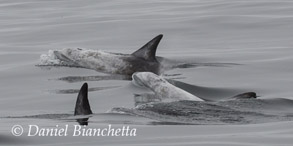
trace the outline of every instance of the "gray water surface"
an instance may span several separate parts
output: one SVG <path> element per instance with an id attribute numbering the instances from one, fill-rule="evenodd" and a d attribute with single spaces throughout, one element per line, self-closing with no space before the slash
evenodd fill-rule
<path id="1" fill-rule="evenodd" d="M 134 87 L 129 80 L 109 79 L 106 74 L 87 69 L 62 67 L 54 68 L 42 68 L 35 66 L 39 63 L 40 55 L 46 53 L 51 49 L 72 48 L 79 48 L 98 49 L 110 52 L 125 53 L 131 53 L 135 51 L 152 38 L 159 34 L 165 34 L 157 51 L 157 55 L 175 62 L 194 64 L 200 64 L 193 67 L 173 69 L 165 72 L 171 78 L 175 78 L 182 82 L 202 87 L 240 91 L 254 91 L 263 99 L 282 98 L 293 99 L 293 80 L 292 75 L 293 47 L 293 2 L 289 1 L 261 0 L 253 1 L 233 0 L 225 0 L 205 1 L 201 0 L 167 1 L 162 0 L 150 1 L 135 1 L 129 0 L 123 1 L 113 0 L 109 1 L 77 0 L 66 1 L 62 0 L 34 0 L 12 1 L 5 0 L 0 2 L 0 91 L 1 95 L 0 102 L 0 117 L 17 116 L 26 116 L 48 114 L 73 114 L 74 105 L 77 96 L 76 92 L 86 80 L 93 92 L 89 92 L 90 102 L 94 113 L 104 113 L 115 107 L 134 108 L 133 94 L 146 93 L 145 89 Z M 65 121 L 40 119 L 19 119 L 9 118 L 4 120 L 0 129 L 7 135 L 14 124 L 21 124 L 36 123 L 47 126 Z M 110 116 L 101 116 L 99 120 L 106 121 Z M 229 64 L 222 66 L 208 65 L 208 64 L 219 64 Z M 95 117 L 91 121 L 95 125 Z"/>

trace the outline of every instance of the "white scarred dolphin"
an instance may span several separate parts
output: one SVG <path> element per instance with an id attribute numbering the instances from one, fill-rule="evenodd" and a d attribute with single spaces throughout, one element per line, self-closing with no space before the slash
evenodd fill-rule
<path id="1" fill-rule="evenodd" d="M 137 86 L 144 87 L 148 88 L 149 89 L 155 93 L 154 95 L 150 94 L 143 94 L 139 96 L 136 96 L 135 99 L 138 103 L 140 102 L 144 103 L 156 101 L 176 101 L 183 100 L 204 101 L 220 101 L 216 99 L 215 100 L 211 99 L 207 93 L 210 92 L 220 92 L 221 90 L 226 91 L 222 89 L 204 89 L 204 92 L 208 92 L 206 93 L 201 93 L 203 89 L 201 86 L 201 88 L 197 86 L 191 87 L 191 85 L 186 84 L 180 85 L 183 83 L 179 82 L 176 82 L 172 80 L 168 80 L 168 81 L 161 76 L 159 76 L 151 72 L 137 72 L 132 75 L 132 83 Z M 247 92 L 240 94 L 235 95 L 237 96 L 232 96 L 226 95 L 226 98 L 221 99 L 223 100 L 238 99 L 257 98 L 257 96 L 255 92 Z M 185 88 L 187 89 L 189 90 L 185 90 Z"/>
<path id="2" fill-rule="evenodd" d="M 163 78 L 151 72 L 137 72 L 132 75 L 132 83 L 136 84 L 134 85 L 145 87 L 153 91 L 158 98 L 163 101 L 171 101 L 182 100 L 186 100 L 203 101 L 202 99 L 183 90 L 171 84 Z"/>
<path id="3" fill-rule="evenodd" d="M 41 64 L 48 65 L 53 65 L 70 66 L 86 68 L 95 70 L 107 73 L 127 75 L 131 76 L 135 72 L 141 72 L 145 71 L 152 72 L 156 74 L 160 74 L 160 66 L 161 66 L 156 57 L 156 51 L 159 43 L 163 36 L 162 33 L 154 38 L 132 54 L 110 53 L 98 50 L 83 49 L 77 48 L 73 49 L 71 48 L 67 48 L 59 50 L 53 50 L 55 51 L 50 50 L 48 54 L 41 56 Z"/>

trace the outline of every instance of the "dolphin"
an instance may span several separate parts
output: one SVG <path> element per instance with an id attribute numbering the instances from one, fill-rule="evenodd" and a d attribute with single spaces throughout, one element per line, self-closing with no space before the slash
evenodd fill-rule
<path id="1" fill-rule="evenodd" d="M 142 117 L 151 119 L 156 121 L 152 121 L 153 124 L 202 124 L 205 119 L 201 119 L 206 117 L 208 122 L 204 122 L 206 124 L 210 124 L 245 123 L 249 122 L 245 119 L 239 119 L 244 115 L 255 115 L 255 117 L 263 117 L 263 115 L 259 113 L 242 112 L 234 109 L 217 104 L 209 103 L 191 96 L 183 90 L 172 85 L 167 83 L 167 81 L 152 73 L 147 72 L 145 73 L 135 73 L 133 79 L 134 80 L 139 81 L 137 85 L 146 87 L 147 86 L 163 91 L 168 91 L 173 90 L 174 96 L 173 98 L 181 94 L 182 99 L 181 97 L 179 101 L 174 100 L 170 102 L 160 102 L 148 103 L 137 106 L 134 108 L 124 108 L 114 107 L 109 111 L 113 113 L 118 112 L 123 115 L 123 113 Z M 88 98 L 88 84 L 84 83 L 81 88 L 77 97 L 75 106 L 74 115 L 76 117 L 88 115 L 92 115 L 93 113 L 90 106 Z M 88 125 L 88 121 L 89 117 L 76 118 L 77 122 L 81 125 Z M 219 118 L 217 118 L 220 116 L 226 117 L 225 121 Z M 146 81 L 138 78 L 142 78 L 147 79 L 151 79 L 147 83 Z M 169 96 L 171 95 L 162 94 L 158 97 Z M 158 83 L 152 86 L 149 85 L 154 83 Z M 184 111 L 192 109 L 194 111 Z M 187 98 L 183 97 L 185 96 L 190 96 Z M 225 113 L 229 113 L 228 117 Z M 225 102 L 224 105 L 225 105 L 229 102 Z M 198 117 L 191 117 L 193 116 L 200 116 Z M 159 88 L 160 85 L 163 88 Z"/>
<path id="2" fill-rule="evenodd" d="M 234 93 L 235 91 L 234 92 L 222 89 L 210 88 L 206 88 L 197 86 L 193 86 L 185 83 L 169 79 L 167 80 L 162 77 L 150 72 L 137 72 L 132 75 L 132 82 L 135 86 L 144 87 L 154 92 L 154 94 L 142 94 L 140 95 L 136 94 L 135 97 L 135 101 L 140 102 L 141 99 L 143 103 L 150 101 L 148 102 L 159 101 L 178 101 L 182 100 L 203 101 L 214 101 L 239 99 L 243 99 L 256 98 L 258 97 L 255 92 L 247 92 L 235 95 L 236 96 L 229 95 L 229 92 Z M 221 96 L 226 96 L 225 98 L 223 97 L 219 99 L 215 98 L 215 99 L 211 98 L 218 95 Z M 210 92 L 214 92 L 217 94 L 212 96 Z"/>
<path id="3" fill-rule="evenodd" d="M 84 83 L 81 88 L 77 97 L 74 113 L 74 116 L 83 115 L 89 115 L 93 114 L 93 113 L 90 106 L 88 98 L 88 84 L 86 83 Z M 78 118 L 76 119 L 79 124 L 82 125 L 88 125 L 88 120 L 89 118 L 87 117 L 85 118 Z"/>
<path id="4" fill-rule="evenodd" d="M 293 100 L 281 98 L 271 99 L 254 99 L 255 94 L 251 92 L 233 97 L 233 100 L 223 100 L 216 102 L 189 100 L 183 100 L 167 102 L 150 102 L 138 105 L 133 108 L 117 107 L 113 107 L 108 113 L 97 113 L 93 114 L 88 97 L 88 84 L 84 83 L 80 89 L 76 102 L 74 110 L 74 114 L 45 114 L 28 116 L 14 117 L 5 117 L 8 118 L 32 118 L 47 119 L 72 120 L 76 121 L 81 125 L 88 125 L 88 119 L 90 118 L 95 122 L 112 123 L 116 124 L 118 123 L 125 124 L 125 122 L 135 124 L 164 124 L 162 125 L 171 124 L 240 124 L 261 123 L 281 121 L 293 121 L 292 110 Z M 147 84 L 140 84 L 138 84 L 145 87 Z M 241 100 L 238 98 L 243 96 Z M 253 97 L 250 99 L 247 97 Z"/>
<path id="5" fill-rule="evenodd" d="M 161 77 L 153 73 L 149 72 L 137 72 L 132 75 L 132 83 L 137 86 L 145 87 L 151 90 L 155 93 L 156 97 L 160 99 L 160 101 L 171 101 L 186 100 L 203 101 L 202 99 L 183 90 L 169 83 L 168 81 Z"/>
<path id="6" fill-rule="evenodd" d="M 119 74 L 131 76 L 135 72 L 141 72 L 145 71 L 152 72 L 156 74 L 160 74 L 160 64 L 156 55 L 156 51 L 159 44 L 163 36 L 162 33 L 151 40 L 139 49 L 131 54 L 111 53 L 106 52 L 98 50 L 94 50 L 77 48 L 76 49 L 68 48 L 57 50 L 52 51 L 50 50 L 48 55 L 42 55 L 41 58 L 45 63 L 43 64 L 48 64 L 48 57 L 53 56 L 53 61 L 51 61 L 51 65 L 70 66 L 75 67 L 79 67 L 96 70 L 102 72 L 114 74 Z"/>
<path id="7" fill-rule="evenodd" d="M 115 107 L 110 110 L 110 113 L 120 113 L 115 115 L 119 120 L 121 114 L 127 118 L 132 115 L 137 118 L 142 118 L 147 121 L 146 124 L 241 124 L 260 123 L 280 121 L 288 121 L 293 120 L 292 111 L 293 100 L 279 98 L 277 99 L 256 99 L 256 94 L 253 92 L 248 92 L 231 97 L 232 100 L 223 100 L 216 102 L 208 102 L 196 99 L 184 100 L 189 98 L 184 98 L 178 101 L 164 102 L 154 102 L 142 104 L 133 108 Z M 87 83 L 84 83 L 77 97 L 75 108 L 74 116 L 90 115 L 97 116 L 100 114 L 93 114 L 88 99 L 88 87 Z M 158 88 L 158 86 L 150 86 L 149 84 L 155 83 L 159 84 L 161 81 L 162 86 L 167 88 L 159 88 L 158 90 L 170 89 L 174 88 L 175 86 L 166 83 L 161 77 L 151 73 L 140 74 L 135 72 L 133 80 L 135 80 L 142 76 L 152 81 L 139 80 L 138 85 L 146 87 L 147 86 Z M 77 122 L 82 125 L 87 125 L 88 118 L 78 118 Z M 187 94 L 176 89 L 173 89 L 176 96 L 180 94 L 183 96 Z"/>
<path id="8" fill-rule="evenodd" d="M 74 116 L 79 115 L 88 115 L 92 114 L 92 111 L 89 103 L 88 96 L 88 84 L 86 83 L 84 83 L 81 88 L 77 97 L 74 113 Z"/>

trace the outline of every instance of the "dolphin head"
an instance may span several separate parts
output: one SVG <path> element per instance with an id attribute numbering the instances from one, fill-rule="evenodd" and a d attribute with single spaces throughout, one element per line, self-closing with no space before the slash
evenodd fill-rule
<path id="1" fill-rule="evenodd" d="M 162 83 L 166 83 L 167 81 L 159 76 L 151 72 L 135 72 L 132 76 L 132 83 L 137 86 L 143 87 L 147 87 L 152 88 L 157 85 Z"/>

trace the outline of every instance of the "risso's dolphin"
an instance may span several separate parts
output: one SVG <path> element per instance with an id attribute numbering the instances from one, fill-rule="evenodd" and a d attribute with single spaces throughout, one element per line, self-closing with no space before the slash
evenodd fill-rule
<path id="1" fill-rule="evenodd" d="M 82 49 L 78 48 L 74 49 L 70 48 L 66 48 L 61 50 L 53 50 L 55 51 L 50 50 L 48 55 L 41 55 L 41 64 L 48 65 L 54 65 L 69 66 L 86 68 L 96 70 L 102 72 L 116 74 L 128 75 L 131 76 L 135 72 L 141 72 L 145 71 L 152 72 L 156 74 L 160 74 L 160 64 L 156 57 L 156 51 L 159 43 L 163 36 L 164 35 L 160 34 L 147 43 L 139 49 L 131 54 L 110 53 L 98 50 Z M 52 57 L 52 60 L 48 59 L 48 58 Z"/>
<path id="2" fill-rule="evenodd" d="M 182 82 L 171 80 L 167 80 L 162 77 L 150 72 L 137 72 L 132 75 L 132 82 L 134 85 L 147 88 L 154 92 L 154 94 L 148 94 L 136 95 L 134 99 L 138 102 L 143 101 L 141 102 L 163 101 L 178 101 L 182 100 L 205 101 L 221 101 L 217 98 L 213 99 L 211 97 L 210 92 L 215 92 L 219 93 L 221 92 L 225 92 L 225 90 L 223 89 L 209 89 L 197 86 L 192 86 L 188 84 Z M 224 95 L 225 96 L 224 100 L 239 99 L 241 99 L 256 98 L 257 96 L 255 92 L 246 92 L 244 93 L 238 94 L 234 96 Z M 206 95 L 207 97 L 204 96 Z"/>
<path id="3" fill-rule="evenodd" d="M 31 115 L 22 116 L 12 117 L 11 116 L 7 118 L 29 118 L 46 119 L 56 119 L 65 120 L 72 121 L 70 120 L 76 121 L 81 125 L 86 125 L 88 124 L 88 120 L 92 115 L 93 114 L 89 103 L 88 96 L 88 84 L 86 83 L 84 83 L 80 89 L 77 97 L 75 106 L 74 110 L 74 114 L 70 113 L 47 114 Z"/>
<path id="4" fill-rule="evenodd" d="M 132 83 L 138 86 L 139 86 L 145 87 L 151 90 L 155 93 L 155 97 L 162 101 L 171 101 L 186 100 L 203 101 L 202 99 L 183 90 L 171 84 L 163 78 L 153 73 L 149 72 L 137 72 L 132 75 Z"/>
<path id="5" fill-rule="evenodd" d="M 81 88 L 77 97 L 74 113 L 74 116 L 83 115 L 89 115 L 93 114 L 89 103 L 88 96 L 88 84 L 86 83 L 84 83 Z M 77 122 L 81 125 L 88 125 L 88 119 L 90 118 L 76 118 Z"/>
<path id="6" fill-rule="evenodd" d="M 141 104 L 133 108 L 117 107 L 113 107 L 108 113 L 98 113 L 92 114 L 90 103 L 88 97 L 88 87 L 87 83 L 84 83 L 79 92 L 75 105 L 74 116 L 70 113 L 60 114 L 46 114 L 17 117 L 6 117 L 9 118 L 30 118 L 51 119 L 70 120 L 76 121 L 82 125 L 87 125 L 89 117 L 93 121 L 97 122 L 112 123 L 118 123 L 125 124 L 126 120 L 127 123 L 142 124 L 218 124 L 240 124 L 261 123 L 281 121 L 293 121 L 292 110 L 293 100 L 280 98 L 272 99 L 255 99 L 256 95 L 252 92 L 248 92 L 245 94 L 240 94 L 234 97 L 234 100 L 222 100 L 217 102 L 213 102 L 189 100 L 183 100 L 167 102 L 150 102 Z M 146 87 L 149 83 L 141 83 L 145 80 L 139 80 L 138 85 Z M 158 85 L 163 80 L 153 80 L 151 83 L 158 81 Z M 175 91 L 180 95 L 184 96 L 183 92 Z M 173 87 L 166 84 L 170 89 Z M 236 100 L 240 97 L 243 100 Z"/>
<path id="7" fill-rule="evenodd" d="M 253 92 L 248 92 L 246 93 L 237 95 L 231 98 L 236 100 L 226 100 L 216 102 L 194 101 L 200 99 L 180 98 L 182 100 L 169 102 L 153 102 L 139 105 L 134 108 L 127 108 L 119 107 L 111 109 L 110 113 L 114 113 L 118 112 L 122 117 L 128 115 L 135 115 L 136 118 L 141 117 L 151 119 L 150 124 L 202 124 L 239 124 L 260 123 L 280 121 L 290 121 L 293 119 L 292 114 L 292 109 L 293 101 L 288 99 L 255 99 L 257 95 Z M 158 89 L 153 92 L 168 91 L 176 95 L 187 96 L 187 94 L 176 89 L 174 85 L 167 84 L 165 80 L 158 76 L 152 73 L 143 73 L 145 74 L 136 73 L 134 80 L 139 79 L 138 85 Z M 88 88 L 87 83 L 84 83 L 79 92 L 76 103 L 74 116 L 79 117 L 82 115 L 87 115 L 92 114 L 87 94 Z M 76 119 L 82 125 L 86 125 L 88 118 Z M 147 82 L 139 77 L 144 77 L 144 79 L 149 79 Z M 160 83 L 163 88 L 157 88 Z M 91 116 L 98 116 L 96 113 Z M 121 120 L 117 113 L 117 118 Z M 174 92 L 169 90 L 174 89 Z M 114 114 L 110 119 L 113 119 Z M 244 100 L 237 100 L 239 98 Z"/>
<path id="8" fill-rule="evenodd" d="M 88 96 L 88 84 L 86 83 L 84 83 L 80 90 L 78 95 L 77 97 L 74 113 L 75 117 L 77 115 L 87 115 L 92 114 L 92 111 L 89 103 Z"/>

